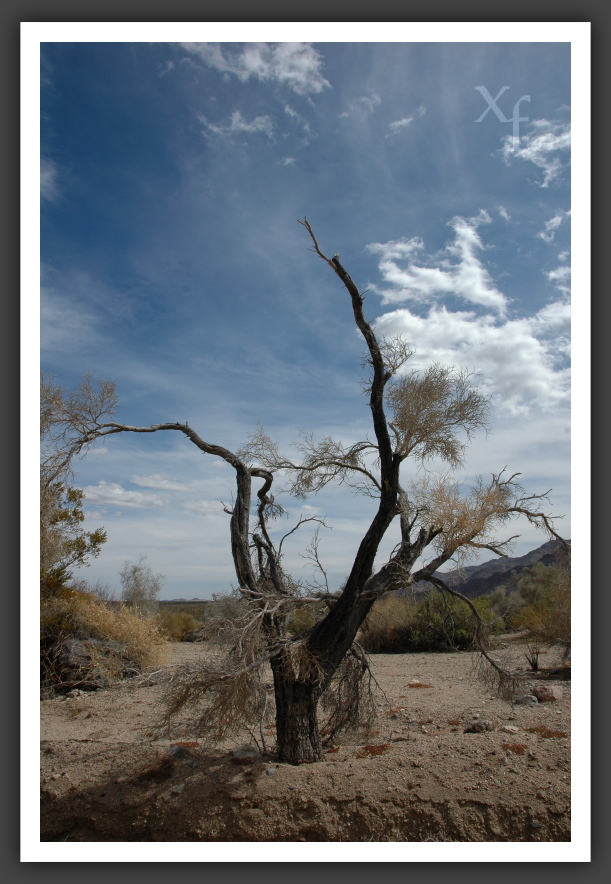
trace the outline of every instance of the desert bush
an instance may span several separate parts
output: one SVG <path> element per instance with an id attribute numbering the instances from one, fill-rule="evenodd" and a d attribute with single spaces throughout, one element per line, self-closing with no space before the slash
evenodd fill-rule
<path id="1" fill-rule="evenodd" d="M 146 556 L 141 556 L 136 563 L 125 561 L 122 569 L 119 574 L 122 586 L 122 599 L 128 604 L 145 616 L 152 616 L 158 612 L 158 597 L 164 578 L 164 574 L 155 574 L 150 567 L 145 564 Z"/>
<path id="2" fill-rule="evenodd" d="M 433 652 L 470 649 L 473 645 L 475 634 L 475 621 L 472 613 L 464 603 L 435 589 L 431 589 L 420 599 L 404 597 L 391 593 L 376 602 L 361 631 L 361 640 L 366 650 L 373 653 Z M 486 596 L 472 600 L 481 617 L 485 627 L 489 632 L 499 630 L 502 623 L 494 616 Z"/>
<path id="3" fill-rule="evenodd" d="M 164 607 L 160 611 L 158 618 L 158 623 L 161 633 L 173 641 L 184 641 L 187 636 L 202 628 L 203 622 L 187 611 L 175 610 L 176 611 L 169 610 Z"/>
<path id="4" fill-rule="evenodd" d="M 494 615 L 502 621 L 502 630 L 509 631 L 514 628 L 514 620 L 518 612 L 524 605 L 524 601 L 521 597 L 519 592 L 510 587 L 500 586 L 487 596 L 490 608 Z"/>
<path id="5" fill-rule="evenodd" d="M 376 601 L 362 627 L 360 633 L 360 641 L 364 648 L 370 653 L 400 653 L 405 651 L 416 622 L 416 614 L 420 603 L 414 598 L 401 596 L 397 593 L 389 593 Z"/>
<path id="6" fill-rule="evenodd" d="M 234 635 L 236 626 L 248 616 L 249 608 L 248 602 L 241 596 L 238 590 L 230 590 L 224 593 L 214 593 L 212 601 L 206 606 L 206 616 L 202 632 L 202 637 L 220 644 L 224 644 L 231 640 Z"/>
<path id="7" fill-rule="evenodd" d="M 114 610 L 90 592 L 85 591 L 81 588 L 63 587 L 53 597 L 43 598 L 41 609 L 41 681 L 45 687 L 58 688 L 80 684 L 105 683 L 114 678 L 133 675 L 162 661 L 165 641 L 153 620 L 144 617 L 135 610 L 122 607 Z"/>
<path id="8" fill-rule="evenodd" d="M 518 611 L 513 620 L 514 627 L 526 631 L 530 640 L 549 646 L 560 645 L 563 649 L 563 658 L 567 659 L 570 655 L 571 641 L 571 599 L 570 572 L 565 568 L 553 565 L 545 566 L 539 563 L 528 570 L 516 581 L 522 597 L 526 603 L 524 607 Z"/>
<path id="9" fill-rule="evenodd" d="M 288 631 L 294 635 L 298 635 L 312 628 L 321 618 L 326 613 L 326 609 L 323 604 L 309 603 L 305 603 L 296 606 L 295 610 L 291 614 L 288 621 Z"/>

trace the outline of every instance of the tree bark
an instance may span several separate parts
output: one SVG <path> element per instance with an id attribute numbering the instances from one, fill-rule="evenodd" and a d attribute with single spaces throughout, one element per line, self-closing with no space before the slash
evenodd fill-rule
<path id="1" fill-rule="evenodd" d="M 285 651 L 270 660 L 273 674 L 276 708 L 277 750 L 280 761 L 296 765 L 320 761 L 323 755 L 322 741 L 317 718 L 317 707 L 320 694 L 320 689 L 315 679 L 310 674 L 300 678 L 296 676 L 291 662 L 287 657 Z"/>

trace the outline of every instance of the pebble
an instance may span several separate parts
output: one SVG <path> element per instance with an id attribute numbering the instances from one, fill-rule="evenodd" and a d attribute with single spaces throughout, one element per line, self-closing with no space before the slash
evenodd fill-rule
<path id="1" fill-rule="evenodd" d="M 276 774 L 277 772 L 277 768 L 273 767 L 271 767 L 266 770 L 266 774 L 269 776 L 272 776 Z"/>

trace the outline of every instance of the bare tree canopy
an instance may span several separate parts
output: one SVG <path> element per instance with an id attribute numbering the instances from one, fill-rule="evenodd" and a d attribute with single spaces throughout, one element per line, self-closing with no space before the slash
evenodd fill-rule
<path id="1" fill-rule="evenodd" d="M 424 579 L 451 593 L 436 572 L 449 559 L 460 562 L 483 549 L 505 556 L 513 538 L 498 535 L 512 519 L 521 516 L 559 540 L 553 520 L 544 509 L 547 494 L 528 494 L 517 481 L 518 474 L 498 473 L 466 490 L 450 474 L 462 463 L 467 443 L 476 431 L 487 428 L 490 400 L 475 389 L 467 372 L 435 364 L 422 371 L 403 371 L 414 350 L 401 339 L 379 340 L 363 313 L 363 296 L 337 256 L 329 258 L 322 252 L 307 219 L 300 221 L 310 238 L 313 250 L 341 281 L 350 299 L 355 323 L 364 340 L 369 374 L 366 384 L 373 436 L 350 446 L 329 437 L 319 441 L 307 434 L 297 444 L 299 459 L 288 459 L 260 428 L 238 453 L 205 440 L 189 425 L 172 422 L 143 427 L 105 420 L 115 389 L 102 389 L 87 410 L 77 397 L 71 408 L 65 403 L 66 439 L 73 457 L 97 439 L 119 433 L 181 432 L 202 452 L 222 458 L 236 471 L 235 503 L 229 508 L 231 549 L 241 601 L 235 641 L 223 658 L 178 684 L 170 712 L 190 706 L 199 708 L 198 721 L 203 731 L 215 720 L 215 737 L 236 718 L 255 725 L 265 713 L 267 700 L 263 676 L 264 666 L 272 666 L 279 759 L 296 764 L 318 760 L 323 752 L 323 731 L 326 737 L 363 719 L 370 712 L 364 687 L 370 678 L 366 659 L 356 639 L 359 629 L 376 599 L 386 593 Z M 269 522 L 281 512 L 272 491 L 276 475 L 281 472 L 286 483 L 286 491 L 302 499 L 333 482 L 343 483 L 374 500 L 372 518 L 359 546 L 343 588 L 329 589 L 315 536 L 307 552 L 323 578 L 311 586 L 300 585 L 284 570 L 282 544 L 272 542 Z M 448 472 L 401 484 L 401 466 L 408 459 L 415 464 L 437 460 L 445 464 Z M 311 628 L 294 636 L 289 629 L 289 617 L 300 605 L 320 601 L 320 617 Z M 398 519 L 401 538 L 387 562 L 376 571 L 374 565 L 383 538 Z M 324 729 L 319 720 L 319 709 L 325 716 Z"/>

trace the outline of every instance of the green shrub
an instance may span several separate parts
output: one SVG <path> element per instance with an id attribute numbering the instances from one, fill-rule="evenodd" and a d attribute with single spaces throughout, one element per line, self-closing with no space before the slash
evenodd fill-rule
<path id="1" fill-rule="evenodd" d="M 389 594 L 376 602 L 361 631 L 361 640 L 366 650 L 373 653 L 433 652 L 470 649 L 473 645 L 475 630 L 474 616 L 468 606 L 459 599 L 447 595 L 435 589 L 431 589 L 420 599 L 401 597 L 394 593 Z M 484 597 L 472 600 L 488 631 L 498 628 L 499 624 L 492 611 L 488 600 Z"/>

